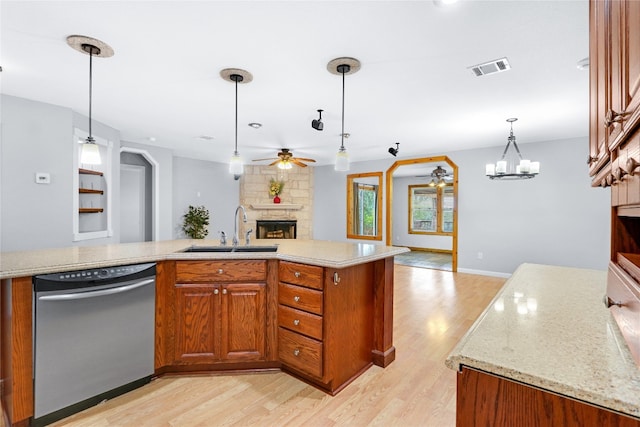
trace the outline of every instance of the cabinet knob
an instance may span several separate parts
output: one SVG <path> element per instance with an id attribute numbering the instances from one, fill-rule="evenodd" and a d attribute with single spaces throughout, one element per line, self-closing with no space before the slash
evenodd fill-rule
<path id="1" fill-rule="evenodd" d="M 218 274 L 223 274 L 224 272 L 224 270 L 223 269 L 219 269 L 218 272 Z"/>
<path id="2" fill-rule="evenodd" d="M 618 167 L 614 173 L 614 174 L 616 181 L 622 181 L 627 172 L 624 168 L 620 167 Z"/>
<path id="3" fill-rule="evenodd" d="M 219 294 L 219 290 L 217 289 L 215 289 L 214 292 L 215 295 L 218 295 Z"/>
<path id="4" fill-rule="evenodd" d="M 636 170 L 640 165 L 640 163 L 632 157 L 631 157 L 629 158 L 628 158 L 625 165 L 625 169 L 626 171 L 630 176 L 634 176 Z"/>
<path id="5" fill-rule="evenodd" d="M 293 322 L 294 325 L 297 326 L 300 324 L 300 320 L 299 319 L 295 319 Z"/>
<path id="6" fill-rule="evenodd" d="M 222 293 L 225 295 L 227 294 L 227 289 L 223 289 Z"/>
<path id="7" fill-rule="evenodd" d="M 294 273 L 294 275 L 297 279 L 298 278 L 301 276 L 301 273 L 297 271 Z"/>
<path id="8" fill-rule="evenodd" d="M 606 307 L 609 308 L 612 306 L 622 307 L 625 305 L 620 302 L 616 302 L 610 298 L 606 295 L 605 295 L 603 299 L 603 302 Z"/>
<path id="9" fill-rule="evenodd" d="M 299 302 L 300 300 L 300 296 L 294 296 L 294 298 L 293 298 L 295 302 Z"/>
<path id="10" fill-rule="evenodd" d="M 593 156 L 589 155 L 587 160 L 587 164 L 589 164 L 589 165 L 594 162 L 598 160 L 598 157 Z"/>
<path id="11" fill-rule="evenodd" d="M 299 349 L 295 349 L 293 352 L 294 356 L 297 356 L 295 357 L 299 356 L 300 352 L 300 350 Z"/>
<path id="12" fill-rule="evenodd" d="M 611 186 L 614 183 L 615 179 L 614 175 L 612 174 L 608 174 L 606 178 L 606 182 L 607 186 Z"/>
<path id="13" fill-rule="evenodd" d="M 615 123 L 621 123 L 629 114 L 630 113 L 622 112 L 619 113 L 613 110 L 608 110 L 606 114 L 605 115 L 604 122 L 605 128 L 608 128 Z"/>

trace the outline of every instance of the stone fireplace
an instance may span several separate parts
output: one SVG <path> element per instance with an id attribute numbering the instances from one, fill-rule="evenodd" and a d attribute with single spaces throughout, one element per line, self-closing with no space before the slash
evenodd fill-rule
<path id="1" fill-rule="evenodd" d="M 295 166 L 291 169 L 283 172 L 274 166 L 261 166 L 245 165 L 243 174 L 240 180 L 240 204 L 246 207 L 247 223 L 239 223 L 240 228 L 239 235 L 243 235 L 251 227 L 254 231 L 253 238 L 285 238 L 312 239 L 313 187 L 313 167 L 302 168 Z M 277 230 L 266 230 L 271 232 L 270 237 L 263 236 L 259 230 L 258 221 L 268 222 L 295 222 L 294 237 L 274 237 L 281 232 L 273 232 Z M 280 194 L 281 204 L 273 204 L 273 197 L 268 194 L 269 181 L 273 178 L 281 180 L 285 182 L 284 191 Z M 282 229 L 282 235 L 292 235 L 291 229 Z"/>

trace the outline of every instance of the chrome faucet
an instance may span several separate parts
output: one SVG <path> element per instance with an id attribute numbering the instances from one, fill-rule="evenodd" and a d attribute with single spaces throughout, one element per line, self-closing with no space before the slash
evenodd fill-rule
<path id="1" fill-rule="evenodd" d="M 248 246 L 250 245 L 250 235 L 253 231 L 253 229 L 251 228 L 246 232 L 245 237 L 245 245 Z"/>
<path id="2" fill-rule="evenodd" d="M 226 233 L 224 231 L 220 231 L 220 246 L 226 246 L 227 243 L 226 238 Z"/>
<path id="3" fill-rule="evenodd" d="M 244 206 L 240 205 L 236 208 L 236 209 L 234 217 L 234 233 L 232 241 L 232 244 L 234 247 L 238 245 L 239 242 L 238 237 L 238 230 L 237 232 L 238 226 L 238 211 L 242 209 L 243 217 L 243 222 L 245 223 L 247 222 L 247 218 L 246 213 Z"/>

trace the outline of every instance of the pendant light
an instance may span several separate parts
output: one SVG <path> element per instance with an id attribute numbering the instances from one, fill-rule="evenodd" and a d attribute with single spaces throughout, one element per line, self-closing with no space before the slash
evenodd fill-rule
<path id="1" fill-rule="evenodd" d="M 77 35 L 67 36 L 67 44 L 78 51 L 89 55 L 89 135 L 86 139 L 81 148 L 80 163 L 87 164 L 101 164 L 101 158 L 99 148 L 92 135 L 92 65 L 94 56 L 105 58 L 113 56 L 114 52 L 112 48 L 102 41 L 89 37 Z"/>
<path id="2" fill-rule="evenodd" d="M 523 179 L 530 179 L 538 175 L 540 168 L 540 162 L 532 162 L 528 159 L 524 159 L 517 145 L 515 137 L 513 133 L 513 123 L 519 119 L 516 118 L 510 118 L 505 120 L 511 125 L 510 133 L 507 144 L 499 161 L 494 164 L 486 164 L 485 173 L 490 179 L 512 180 Z M 515 151 L 508 152 L 512 144 Z"/>
<path id="3" fill-rule="evenodd" d="M 243 162 L 238 150 L 238 143 L 237 139 L 238 133 L 238 83 L 248 83 L 252 81 L 253 77 L 249 72 L 241 69 L 229 68 L 220 71 L 220 74 L 223 79 L 235 83 L 235 140 L 234 151 L 229 164 L 229 172 L 234 175 L 235 179 L 239 179 L 243 172 Z"/>
<path id="4" fill-rule="evenodd" d="M 335 171 L 349 171 L 349 157 L 345 147 L 344 146 L 344 139 L 349 134 L 345 134 L 344 127 L 345 74 L 353 74 L 359 70 L 361 66 L 360 61 L 354 58 L 346 57 L 341 57 L 330 61 L 327 66 L 328 71 L 333 74 L 342 75 L 342 117 L 341 140 L 341 146 L 336 154 Z"/>

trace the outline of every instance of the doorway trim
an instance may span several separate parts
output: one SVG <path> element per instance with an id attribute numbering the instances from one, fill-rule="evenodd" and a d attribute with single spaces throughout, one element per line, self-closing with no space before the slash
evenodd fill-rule
<path id="1" fill-rule="evenodd" d="M 453 169 L 453 186 L 455 205 L 454 203 L 453 218 L 452 251 L 452 272 L 457 272 L 458 244 L 458 235 L 457 231 L 458 227 L 458 166 L 446 156 L 428 157 L 402 160 L 398 160 L 392 164 L 386 172 L 386 246 L 393 246 L 393 220 L 392 216 L 393 194 L 393 172 L 401 166 L 408 165 L 412 165 L 426 163 L 445 162 Z"/>
<path id="2" fill-rule="evenodd" d="M 148 151 L 141 149 L 125 146 L 121 146 L 120 153 L 126 152 L 129 153 L 138 154 L 142 156 L 151 164 L 152 168 L 153 183 L 152 187 L 153 215 L 152 213 L 153 223 L 152 231 L 153 229 L 152 241 L 158 241 L 160 234 L 160 214 L 159 201 L 160 203 L 159 195 L 160 169 L 159 164 Z"/>

